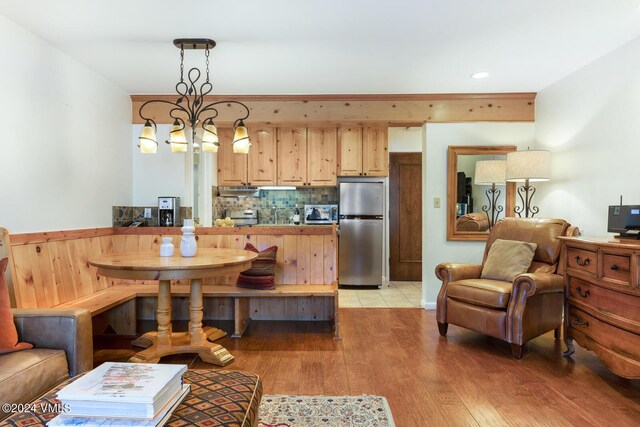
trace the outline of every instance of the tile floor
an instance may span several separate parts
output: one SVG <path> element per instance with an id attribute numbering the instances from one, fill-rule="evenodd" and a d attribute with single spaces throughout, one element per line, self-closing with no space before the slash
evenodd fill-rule
<path id="1" fill-rule="evenodd" d="M 378 289 L 339 289 L 339 307 L 350 308 L 363 308 L 386 307 L 392 308 L 415 307 L 421 307 L 422 286 L 421 282 L 389 282 Z"/>

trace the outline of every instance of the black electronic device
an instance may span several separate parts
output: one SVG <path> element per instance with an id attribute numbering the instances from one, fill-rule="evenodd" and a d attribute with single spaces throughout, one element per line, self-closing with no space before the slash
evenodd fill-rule
<path id="1" fill-rule="evenodd" d="M 616 205 L 614 206 L 609 206 L 608 213 L 608 226 L 607 231 L 613 233 L 620 233 L 615 237 L 625 238 L 640 239 L 640 205 Z"/>

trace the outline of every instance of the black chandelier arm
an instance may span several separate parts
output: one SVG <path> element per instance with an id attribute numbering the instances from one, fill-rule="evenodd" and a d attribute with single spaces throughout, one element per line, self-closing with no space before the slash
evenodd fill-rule
<path id="1" fill-rule="evenodd" d="M 144 120 L 148 120 L 155 125 L 155 121 L 149 117 L 143 116 L 143 110 L 147 105 L 155 103 L 167 104 L 173 107 L 171 110 L 171 117 L 175 119 L 179 119 L 180 118 L 173 115 L 173 111 L 177 110 L 186 114 L 189 115 L 189 111 L 180 105 L 175 102 L 159 99 L 151 100 L 147 101 L 140 106 L 139 111 L 139 116 Z"/>
<path id="2" fill-rule="evenodd" d="M 243 103 L 239 101 L 229 100 L 221 100 L 208 104 L 204 106 L 200 113 L 201 114 L 207 111 L 216 111 L 216 115 L 214 118 L 218 116 L 218 111 L 215 107 L 216 105 L 227 104 L 235 104 L 240 106 L 244 108 L 246 112 L 244 116 L 240 118 L 235 121 L 233 127 L 235 128 L 239 122 L 247 119 L 250 115 L 250 111 L 248 107 Z"/>

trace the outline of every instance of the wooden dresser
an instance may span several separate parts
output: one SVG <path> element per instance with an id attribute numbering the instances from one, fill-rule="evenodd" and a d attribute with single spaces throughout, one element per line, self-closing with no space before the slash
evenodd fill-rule
<path id="1" fill-rule="evenodd" d="M 628 378 L 640 378 L 640 290 L 639 277 L 640 241 L 624 239 L 569 237 L 561 237 L 563 246 L 563 257 L 561 261 L 564 268 L 565 290 L 566 294 L 564 332 L 565 342 L 568 348 L 565 357 L 574 354 L 573 340 L 583 347 L 594 352 L 608 368 L 620 376 Z"/>

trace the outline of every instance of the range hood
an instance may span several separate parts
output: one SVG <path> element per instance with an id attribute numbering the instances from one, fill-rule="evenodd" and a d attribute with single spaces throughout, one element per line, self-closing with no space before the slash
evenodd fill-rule
<path id="1" fill-rule="evenodd" d="M 239 186 L 237 187 L 219 187 L 219 197 L 259 197 L 259 187 L 253 186 Z"/>

